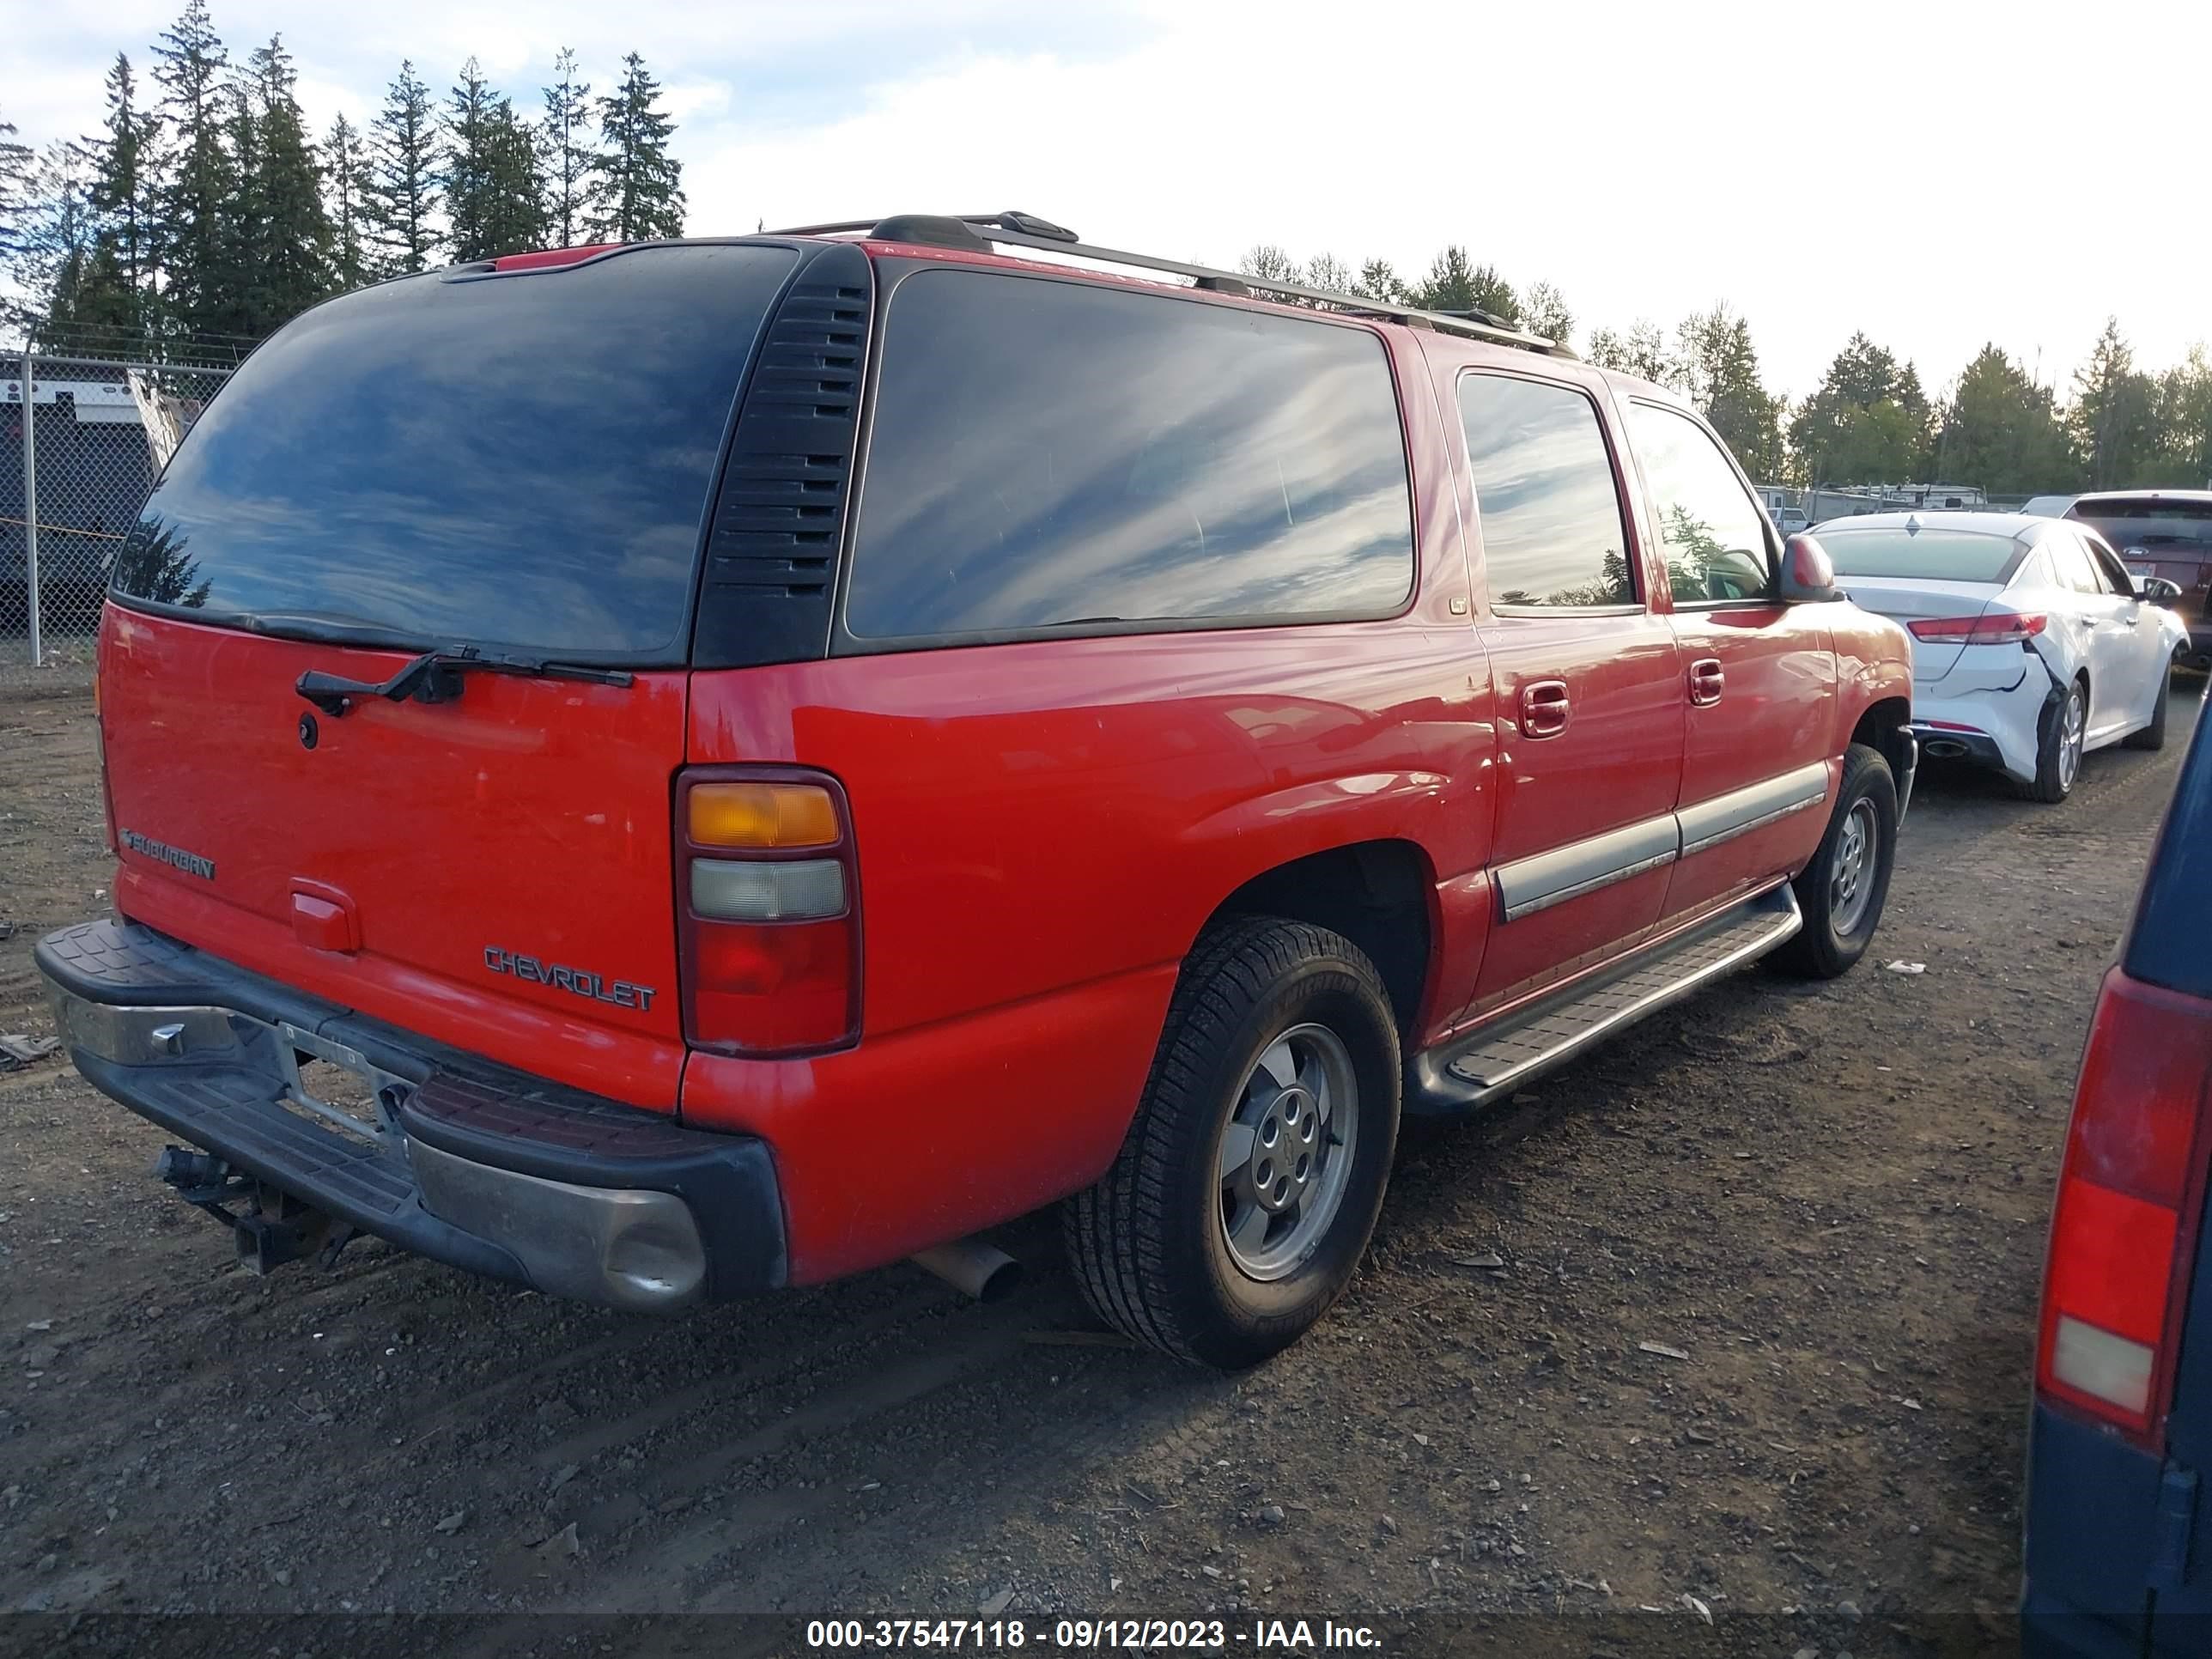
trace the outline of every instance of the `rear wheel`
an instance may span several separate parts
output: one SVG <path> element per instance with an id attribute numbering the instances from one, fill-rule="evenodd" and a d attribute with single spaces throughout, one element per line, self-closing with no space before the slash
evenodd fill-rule
<path id="1" fill-rule="evenodd" d="M 2023 794 L 2046 804 L 2062 803 L 2069 795 L 2078 776 L 2086 732 L 2087 690 L 2079 678 L 2069 684 L 2064 696 L 2046 708 L 2040 723 L 2037 770 L 2033 782 L 2022 787 Z"/>
<path id="2" fill-rule="evenodd" d="M 2180 653 L 2177 651 L 2166 672 L 2159 677 L 2154 710 L 2149 724 L 2124 739 L 2124 746 L 2136 750 L 2155 751 L 2163 749 L 2166 738 L 2168 699 L 2171 692 L 2170 681 L 2171 670 L 2179 662 Z"/>
<path id="3" fill-rule="evenodd" d="M 1830 978 L 1845 972 L 1864 953 L 1880 921 L 1894 861 L 1898 822 L 1896 787 L 1887 762 L 1874 746 L 1853 743 L 1846 751 L 1841 787 L 1828 830 L 1811 862 L 1792 884 L 1804 921 L 1800 932 L 1776 953 L 1778 965 L 1810 977 Z"/>
<path id="4" fill-rule="evenodd" d="M 1286 1346 L 1317 1320 L 1348 1285 L 1376 1224 L 1395 1147 L 1400 1109 L 1400 1048 L 1391 1006 L 1372 963 L 1342 936 L 1305 923 L 1269 918 L 1237 918 L 1207 933 L 1186 963 L 1139 1110 L 1116 1162 L 1099 1184 L 1070 1200 L 1063 1213 L 1067 1251 L 1086 1297 L 1101 1317 L 1128 1335 L 1182 1359 L 1229 1370 L 1251 1365 Z"/>

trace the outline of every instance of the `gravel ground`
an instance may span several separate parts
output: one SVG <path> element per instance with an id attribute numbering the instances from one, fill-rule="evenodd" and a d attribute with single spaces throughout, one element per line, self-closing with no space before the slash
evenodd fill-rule
<path id="1" fill-rule="evenodd" d="M 228 1240 L 144 1176 L 164 1138 L 52 1062 L 0 1077 L 0 1607 L 47 1611 L 0 1621 L 0 1645 L 190 1652 L 786 1650 L 794 1628 L 757 1620 L 639 1621 L 647 1613 L 1192 1618 L 1348 1620 L 1400 1651 L 1960 1653 L 2005 1650 L 2017 1580 L 2020 1467 L 2040 1249 L 2079 1042 L 2197 701 L 2183 682 L 2164 754 L 2101 753 L 2065 807 L 2020 804 L 1985 779 L 1931 769 L 1914 805 L 1876 952 L 1844 981 L 1812 988 L 1753 970 L 1668 1012 L 1480 1124 L 1409 1132 L 1372 1255 L 1344 1304 L 1297 1349 L 1243 1377 L 1198 1375 L 1094 1335 L 1042 1217 L 1002 1236 L 1033 1271 L 1016 1297 L 979 1309 L 909 1267 L 665 1323 L 568 1306 L 363 1244 L 331 1272 L 302 1267 L 258 1279 L 233 1267 Z M 50 1030 L 29 965 L 36 935 L 103 908 L 106 880 L 88 703 L 75 695 L 27 700 L 1 680 L 0 1030 Z M 359 1622 L 380 1613 L 454 1614 L 433 1630 Z"/>

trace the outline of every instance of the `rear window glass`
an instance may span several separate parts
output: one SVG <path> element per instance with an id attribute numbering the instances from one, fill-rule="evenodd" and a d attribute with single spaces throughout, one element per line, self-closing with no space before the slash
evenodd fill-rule
<path id="1" fill-rule="evenodd" d="M 2081 503 L 2074 509 L 2072 516 L 2094 527 L 2118 548 L 2173 549 L 2192 553 L 2212 551 L 2212 502 L 2144 500 L 2139 501 L 2098 501 Z"/>
<path id="2" fill-rule="evenodd" d="M 602 659 L 679 661 L 702 522 L 730 408 L 763 320 L 797 257 L 788 250 L 725 246 L 645 250 L 527 276 L 453 281 L 422 276 L 364 290 L 310 311 L 256 351 L 201 418 L 165 472 L 118 558 L 114 590 L 129 598 L 203 612 L 210 622 L 252 617 L 280 634 L 288 618 L 362 628 L 423 645 L 477 642 Z"/>
<path id="3" fill-rule="evenodd" d="M 1820 530 L 1817 533 L 1838 575 L 1942 580 L 1983 582 L 2002 580 L 2024 550 L 2018 542 L 2007 536 L 1922 528 L 1915 533 L 1897 528 L 1876 530 Z"/>
<path id="4" fill-rule="evenodd" d="M 1381 341 L 1370 331 L 1169 297 L 992 273 L 936 270 L 908 276 L 890 303 L 844 622 L 854 638 L 877 641 L 1137 623 L 1263 622 L 1389 614 L 1411 593 L 1413 548 L 1407 465 L 1394 385 Z"/>

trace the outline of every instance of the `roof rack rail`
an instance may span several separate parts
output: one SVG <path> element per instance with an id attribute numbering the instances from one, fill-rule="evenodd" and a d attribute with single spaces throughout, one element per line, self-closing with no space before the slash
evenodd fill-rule
<path id="1" fill-rule="evenodd" d="M 1361 295 L 1085 244 L 1071 230 L 1034 215 L 1012 210 L 1000 213 L 952 216 L 899 215 L 872 221 L 856 221 L 789 228 L 773 234 L 818 235 L 865 233 L 878 239 L 988 252 L 994 244 L 1018 246 L 1188 277 L 1200 289 L 1228 294 L 1307 301 L 1354 315 L 1380 318 L 1565 358 L 1577 357 L 1571 349 L 1484 311 L 1432 311 Z"/>

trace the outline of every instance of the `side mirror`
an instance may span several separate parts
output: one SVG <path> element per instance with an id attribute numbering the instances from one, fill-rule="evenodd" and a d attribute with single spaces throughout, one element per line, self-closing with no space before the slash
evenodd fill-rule
<path id="1" fill-rule="evenodd" d="M 1801 532 L 1787 538 L 1778 582 L 1778 597 L 1785 603 L 1814 603 L 1833 601 L 1845 597 L 1836 586 L 1832 562 L 1817 538 L 1808 532 Z"/>
<path id="2" fill-rule="evenodd" d="M 2145 601 L 2156 604 L 2167 604 L 2180 599 L 2183 591 L 2179 584 L 2166 578 L 2137 576 L 2132 580 L 2136 596 Z"/>

